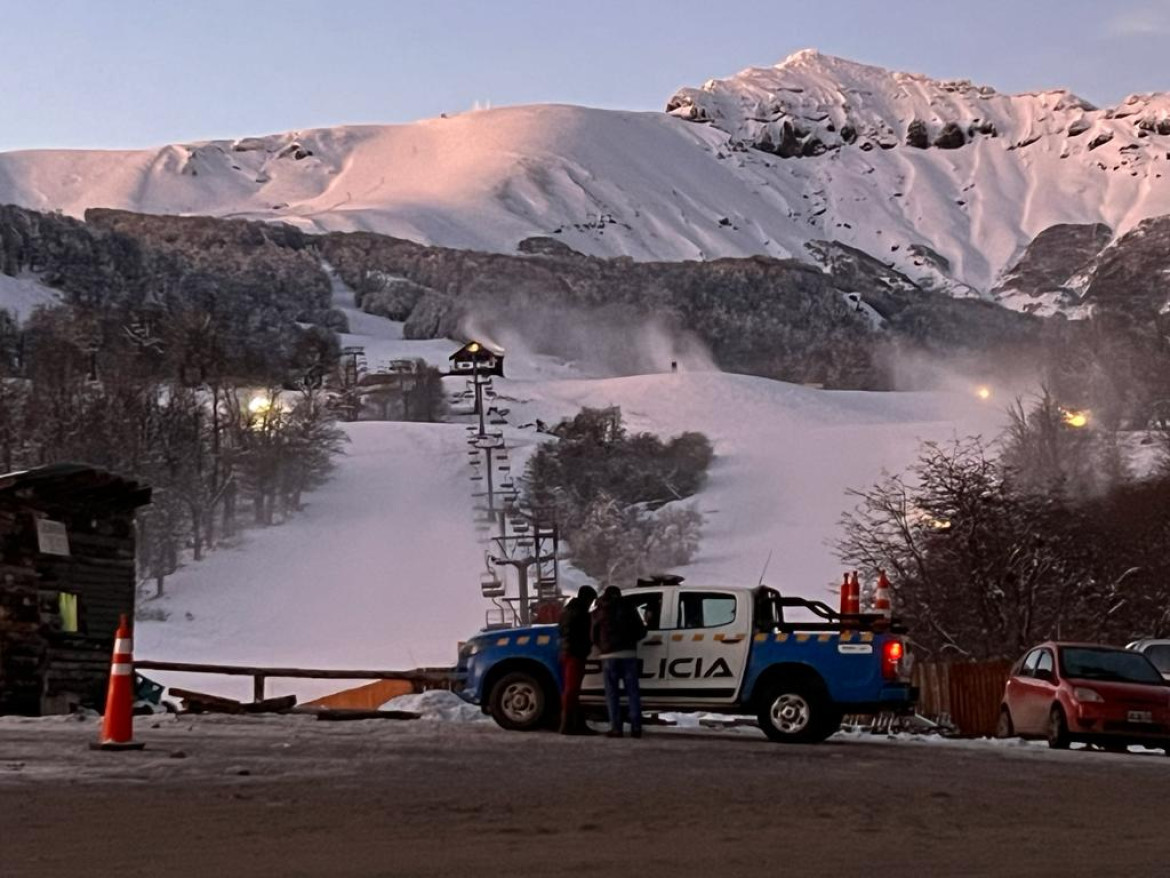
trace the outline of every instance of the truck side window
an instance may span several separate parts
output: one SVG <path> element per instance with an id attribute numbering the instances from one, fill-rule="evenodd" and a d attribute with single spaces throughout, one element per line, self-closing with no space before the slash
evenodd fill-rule
<path id="1" fill-rule="evenodd" d="M 684 592 L 679 595 L 679 620 L 678 624 L 680 628 L 694 628 L 717 627 L 730 624 L 735 621 L 737 598 L 733 595 L 717 593 Z"/>
<path id="2" fill-rule="evenodd" d="M 638 612 L 647 630 L 657 630 L 661 628 L 662 593 L 655 592 L 646 594 L 635 594 L 624 598 L 628 606 Z"/>

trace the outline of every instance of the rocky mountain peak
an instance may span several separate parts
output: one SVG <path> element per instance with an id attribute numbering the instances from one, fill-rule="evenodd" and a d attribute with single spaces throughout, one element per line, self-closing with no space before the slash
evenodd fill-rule
<path id="1" fill-rule="evenodd" d="M 1002 94 L 992 87 L 964 79 L 935 79 L 923 74 L 894 71 L 806 49 L 771 67 L 752 67 L 728 78 L 708 80 L 701 88 L 683 88 L 670 98 L 665 111 L 680 118 L 713 125 L 748 145 L 787 158 L 816 156 L 851 145 L 865 151 L 900 147 L 957 149 L 986 138 L 1007 138 L 1007 145 L 1022 148 L 1050 136 L 1074 137 L 1095 128 L 1094 135 L 1111 134 L 1109 122 L 1142 115 L 1147 133 L 1158 133 L 1160 106 L 1148 107 L 1161 96 L 1134 96 L 1122 107 L 1101 111 L 1068 90 L 1060 89 L 1014 95 Z"/>

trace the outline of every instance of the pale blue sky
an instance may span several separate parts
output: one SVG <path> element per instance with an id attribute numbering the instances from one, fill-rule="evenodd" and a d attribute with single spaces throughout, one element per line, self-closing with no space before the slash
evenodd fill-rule
<path id="1" fill-rule="evenodd" d="M 566 102 L 613 108 L 660 110 L 675 88 L 777 61 L 805 46 L 871 63 L 943 77 L 966 77 L 1009 91 L 1065 86 L 1098 103 L 1110 103 L 1134 91 L 1170 90 L 1170 67 L 1164 63 L 1170 30 L 1170 0 L 604 0 L 330 0 L 188 0 L 0 0 L 0 150 L 40 147 L 134 147 L 346 123 L 409 121 L 486 103 Z"/>

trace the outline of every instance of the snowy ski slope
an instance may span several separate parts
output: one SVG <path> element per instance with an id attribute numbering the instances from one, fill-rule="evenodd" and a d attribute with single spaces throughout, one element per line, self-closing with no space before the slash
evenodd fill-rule
<path id="1" fill-rule="evenodd" d="M 404 667 L 452 662 L 456 643 L 480 627 L 487 605 L 478 592 L 484 551 L 473 526 L 464 424 L 362 423 L 346 425 L 351 443 L 332 481 L 309 497 L 306 512 L 284 525 L 247 533 L 240 547 L 217 552 L 168 579 L 167 597 L 144 604 L 169 612 L 168 621 L 139 623 L 138 656 L 158 659 L 323 667 Z M 682 573 L 692 580 L 740 584 L 756 582 L 771 551 L 768 582 L 796 595 L 823 598 L 840 573 L 826 542 L 834 536 L 836 519 L 847 504 L 846 487 L 868 485 L 886 468 L 899 469 L 913 457 L 919 440 L 996 432 L 1000 413 L 969 394 L 828 392 L 747 376 L 698 371 L 611 378 L 584 377 L 591 370 L 511 347 L 507 356 L 510 378 L 495 380 L 501 405 L 510 408 L 506 433 L 516 471 L 541 437 L 529 426 L 537 417 L 550 423 L 588 406 L 620 405 L 632 429 L 669 434 L 698 429 L 712 437 L 717 454 L 708 485 L 694 500 L 706 516 L 701 552 Z M 351 294 L 338 283 L 335 301 L 350 311 L 353 330 L 344 343 L 365 345 L 369 362 L 414 355 L 443 364 L 454 344 L 403 341 L 399 323 L 353 312 Z M 248 697 L 249 680 L 158 675 L 168 683 Z M 334 683 L 273 681 L 268 691 L 311 696 L 338 688 Z"/>

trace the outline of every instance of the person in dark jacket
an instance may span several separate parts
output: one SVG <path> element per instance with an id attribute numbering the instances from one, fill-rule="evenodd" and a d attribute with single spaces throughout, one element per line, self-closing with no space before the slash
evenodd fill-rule
<path id="1" fill-rule="evenodd" d="M 620 697 L 620 688 L 623 684 L 627 701 L 631 735 L 636 738 L 641 737 L 641 712 L 637 645 L 646 635 L 646 628 L 637 611 L 622 600 L 620 589 L 612 585 L 606 587 L 593 613 L 592 638 L 599 651 L 602 661 L 607 708 L 611 726 L 608 737 L 622 737 L 623 731 Z"/>
<path id="2" fill-rule="evenodd" d="M 563 682 L 560 734 L 591 734 L 580 711 L 579 700 L 586 661 L 593 647 L 590 610 L 597 597 L 597 591 L 590 586 L 581 586 L 576 597 L 568 601 L 561 613 L 559 621 L 560 643 L 560 660 Z"/>

